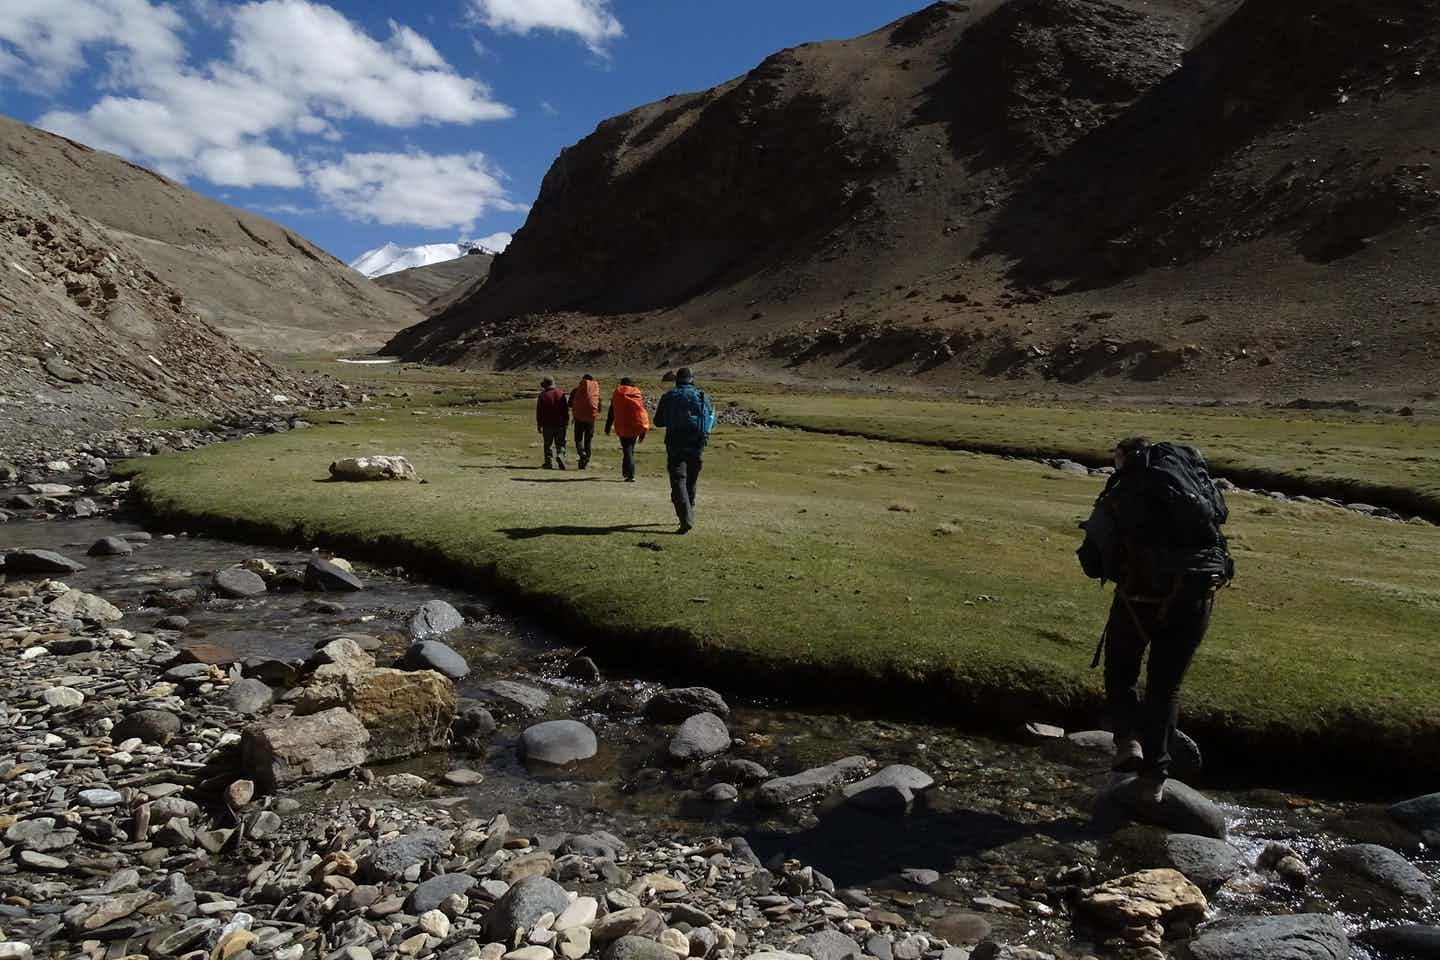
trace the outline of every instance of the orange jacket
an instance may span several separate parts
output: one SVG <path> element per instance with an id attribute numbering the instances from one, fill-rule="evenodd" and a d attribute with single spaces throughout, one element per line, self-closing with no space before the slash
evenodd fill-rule
<path id="1" fill-rule="evenodd" d="M 612 396 L 609 417 L 607 421 L 607 433 L 612 423 L 616 435 L 623 439 L 637 438 L 645 435 L 651 427 L 649 416 L 645 406 L 642 392 L 638 387 L 622 385 L 615 390 Z"/>
<path id="2" fill-rule="evenodd" d="M 595 380 L 584 380 L 570 393 L 570 403 L 573 419 L 579 422 L 594 422 L 598 417 L 600 410 L 600 384 Z"/>

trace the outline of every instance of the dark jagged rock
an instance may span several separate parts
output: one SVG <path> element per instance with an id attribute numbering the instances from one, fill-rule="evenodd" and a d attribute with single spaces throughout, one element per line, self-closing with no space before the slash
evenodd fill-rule
<path id="1" fill-rule="evenodd" d="M 64 575 L 85 570 L 85 565 L 56 552 L 42 549 L 21 549 L 10 551 L 4 554 L 3 572 L 9 575 L 41 574 L 52 575 Z"/>
<path id="2" fill-rule="evenodd" d="M 1340 922 L 1334 917 L 1317 914 L 1302 914 L 1293 916 L 1247 917 L 1219 921 L 1206 927 L 1188 948 L 1194 960 L 1333 960 L 1348 960 L 1350 953 L 1348 939 Z"/>
<path id="3" fill-rule="evenodd" d="M 363 584 L 358 577 L 327 560 L 313 558 L 307 563 L 304 576 L 304 586 L 306 590 L 330 592 L 354 592 L 364 590 Z"/>

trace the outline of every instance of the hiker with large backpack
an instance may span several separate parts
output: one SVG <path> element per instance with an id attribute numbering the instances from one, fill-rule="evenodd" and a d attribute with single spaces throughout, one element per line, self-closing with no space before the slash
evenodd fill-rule
<path id="1" fill-rule="evenodd" d="M 676 386 L 661 397 L 657 407 L 653 423 L 666 429 L 667 468 L 670 480 L 672 500 L 679 522 L 679 534 L 687 533 L 694 527 L 694 511 L 698 478 L 702 468 L 703 453 L 714 425 L 713 407 L 709 397 L 695 386 L 692 370 L 682 367 L 675 375 Z"/>
<path id="2" fill-rule="evenodd" d="M 1180 686 L 1209 624 L 1216 591 L 1231 581 L 1234 569 L 1221 528 L 1229 516 L 1224 497 L 1211 478 L 1202 455 L 1192 447 L 1133 438 L 1120 442 L 1114 450 L 1115 468 L 1084 527 L 1086 536 L 1077 554 L 1087 577 L 1115 583 L 1114 596 L 1102 638 L 1106 695 L 1116 740 L 1116 773 L 1139 775 L 1142 798 L 1161 802 L 1171 760 L 1169 751 L 1178 718 Z M 1139 698 L 1138 680 L 1148 647 L 1144 699 Z M 1097 649 L 1094 666 L 1101 661 L 1101 649 Z"/>
<path id="3" fill-rule="evenodd" d="M 569 395 L 569 404 L 574 425 L 574 442 L 579 461 L 578 466 L 581 471 L 586 470 L 590 461 L 595 424 L 600 412 L 601 404 L 600 384 L 591 374 L 586 373 Z"/>
<path id="4" fill-rule="evenodd" d="M 625 482 L 634 482 L 636 474 L 636 444 L 643 441 L 651 426 L 642 391 L 635 386 L 630 377 L 623 377 L 612 396 L 605 426 L 605 435 L 610 435 L 613 429 L 622 446 L 622 475 Z"/>

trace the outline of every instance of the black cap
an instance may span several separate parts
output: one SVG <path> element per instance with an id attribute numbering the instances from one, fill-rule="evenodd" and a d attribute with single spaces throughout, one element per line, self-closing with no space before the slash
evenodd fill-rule
<path id="1" fill-rule="evenodd" d="M 686 367 L 682 367 L 676 373 L 675 378 L 675 382 L 679 384 L 694 383 L 694 376 L 690 368 Z"/>

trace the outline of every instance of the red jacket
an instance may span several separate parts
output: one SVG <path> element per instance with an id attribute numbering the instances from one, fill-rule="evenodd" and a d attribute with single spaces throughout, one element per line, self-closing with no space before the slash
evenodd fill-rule
<path id="1" fill-rule="evenodd" d="M 568 402 L 566 393 L 557 387 L 553 387 L 539 394 L 536 407 L 537 430 L 547 427 L 563 427 L 568 426 L 570 418 Z"/>

